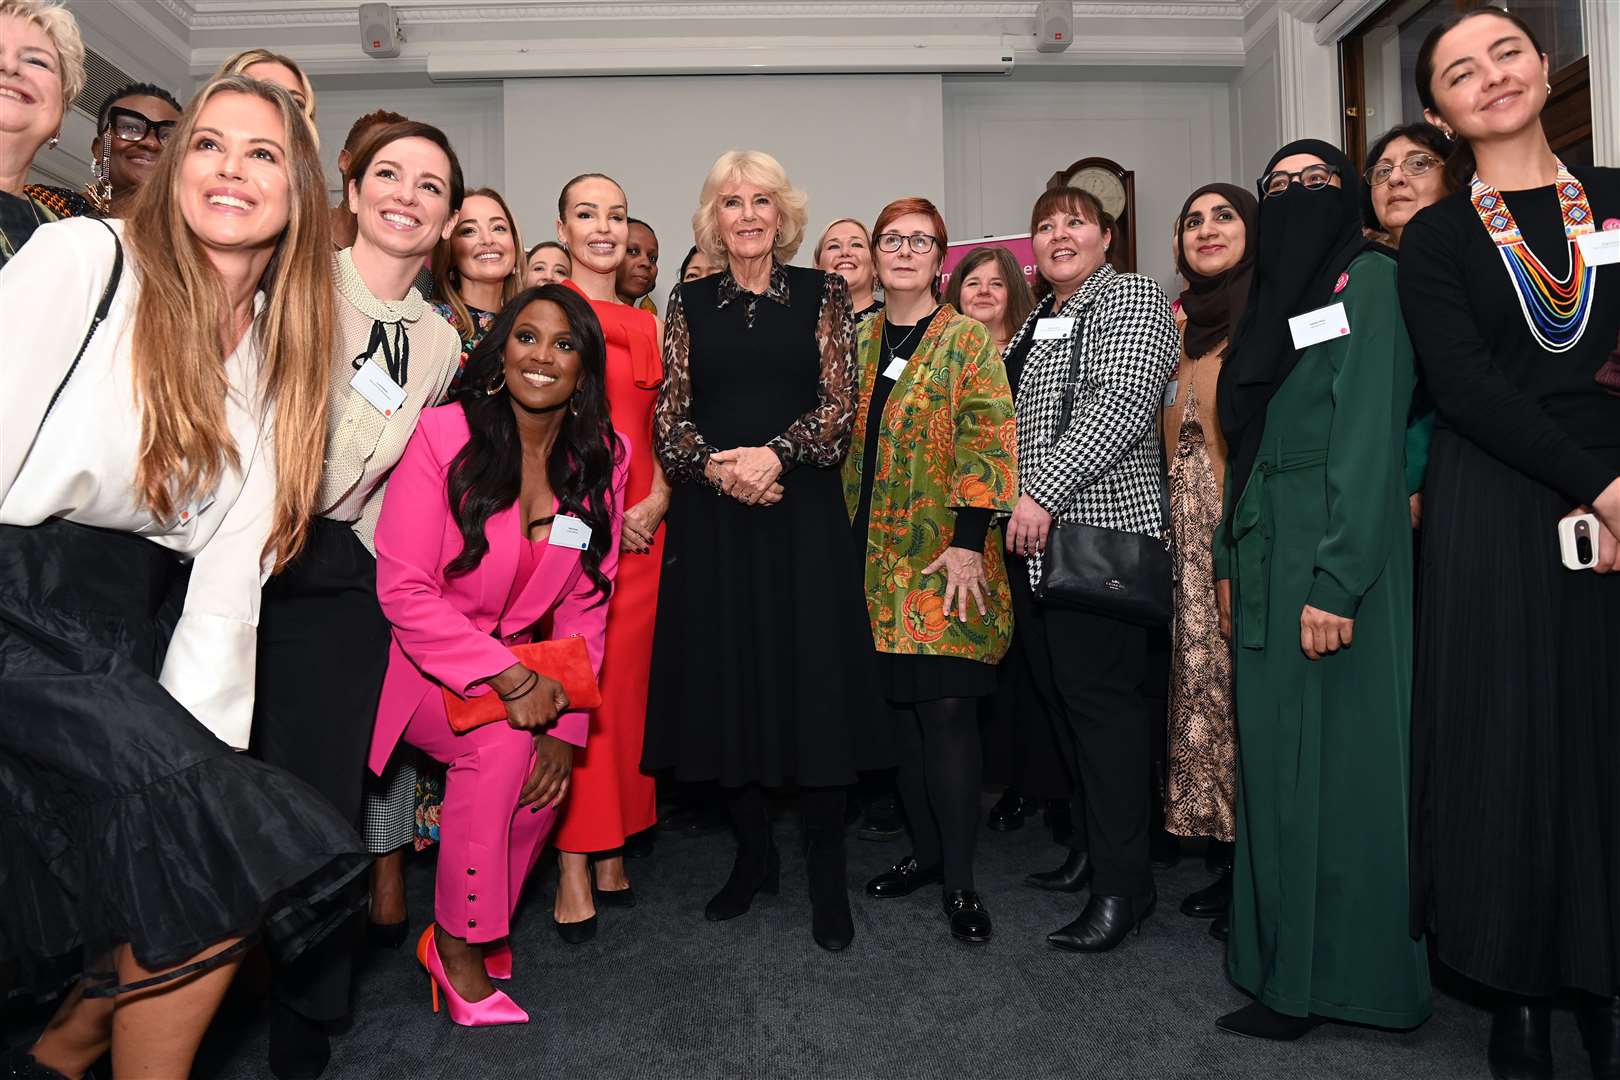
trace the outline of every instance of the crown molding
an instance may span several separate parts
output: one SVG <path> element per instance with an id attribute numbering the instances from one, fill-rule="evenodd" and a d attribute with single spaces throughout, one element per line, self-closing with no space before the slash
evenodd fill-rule
<path id="1" fill-rule="evenodd" d="M 182 63 L 191 64 L 192 51 L 188 40 L 178 35 L 164 20 L 151 10 L 150 5 L 142 3 L 138 0 L 110 0 L 111 4 L 122 14 L 148 33 L 166 51 Z M 169 3 L 178 3 L 180 0 L 160 0 L 161 5 L 184 24 L 184 18 L 169 8 Z"/>
<path id="2" fill-rule="evenodd" d="M 805 0 L 719 0 L 715 2 L 672 2 L 550 0 L 534 3 L 466 3 L 459 0 L 413 0 L 395 5 L 402 25 L 454 24 L 484 22 L 685 22 L 709 19 L 869 21 L 883 19 L 1032 19 L 1035 5 L 1030 2 L 964 2 L 960 0 L 933 0 L 929 2 L 881 2 L 877 0 L 834 0 L 828 3 Z M 348 26 L 356 22 L 355 5 L 338 0 L 305 0 L 297 6 L 284 3 L 271 10 L 260 0 L 156 0 L 157 4 L 193 31 L 221 31 L 274 28 Z M 1075 17 L 1171 20 L 1238 20 L 1262 0 L 1074 0 Z"/>

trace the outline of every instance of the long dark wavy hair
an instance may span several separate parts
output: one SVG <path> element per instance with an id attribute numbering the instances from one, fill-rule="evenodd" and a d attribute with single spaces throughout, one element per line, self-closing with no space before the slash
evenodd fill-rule
<path id="1" fill-rule="evenodd" d="M 590 546 L 582 553 L 583 568 L 604 603 L 613 586 L 600 567 L 612 543 L 612 482 L 620 448 L 610 418 L 605 385 L 605 343 L 602 328 L 588 302 L 572 290 L 556 283 L 525 289 L 505 304 L 492 326 L 468 359 L 464 379 L 454 399 L 463 406 L 471 438 L 450 464 L 448 492 L 452 516 L 463 538 L 463 550 L 445 569 L 448 576 L 464 575 L 477 567 L 490 548 L 485 529 L 490 517 L 519 500 L 522 482 L 522 450 L 512 403 L 504 384 L 504 350 L 514 326 L 524 308 L 537 301 L 550 301 L 563 309 L 580 363 L 580 374 L 546 467 L 550 484 L 563 512 L 576 516 L 591 528 Z"/>

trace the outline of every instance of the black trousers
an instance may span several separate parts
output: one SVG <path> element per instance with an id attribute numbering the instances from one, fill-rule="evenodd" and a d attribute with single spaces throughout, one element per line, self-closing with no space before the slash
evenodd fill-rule
<path id="1" fill-rule="evenodd" d="M 286 570 L 267 582 L 261 607 L 252 753 L 308 783 L 348 821 L 359 824 L 367 753 L 388 656 L 390 627 L 376 600 L 376 560 L 346 524 L 316 517 L 306 547 Z M 274 976 L 275 999 L 311 1020 L 331 1022 L 348 1015 L 355 933 L 335 933 Z"/>
<path id="2" fill-rule="evenodd" d="M 1057 740 L 1054 718 L 1060 714 L 1050 687 L 1036 682 L 1022 631 L 1034 605 L 1025 562 L 1020 556 L 1005 552 L 1015 618 L 1014 638 L 999 667 L 997 691 L 983 711 L 988 714 L 984 743 L 986 783 L 1004 783 L 1031 799 L 1071 801 L 1075 793 L 1070 763 Z M 1002 542 L 999 528 L 994 535 Z"/>
<path id="3" fill-rule="evenodd" d="M 1040 605 L 1028 593 L 1014 612 L 1038 691 L 1054 705 L 1055 734 L 1069 761 L 1076 785 L 1072 802 L 1075 831 L 1071 847 L 1089 851 L 1094 870 L 1093 891 L 1102 896 L 1141 896 L 1153 886 L 1148 841 L 1151 803 L 1149 706 L 1141 690 L 1147 667 L 1147 630 L 1100 615 Z"/>

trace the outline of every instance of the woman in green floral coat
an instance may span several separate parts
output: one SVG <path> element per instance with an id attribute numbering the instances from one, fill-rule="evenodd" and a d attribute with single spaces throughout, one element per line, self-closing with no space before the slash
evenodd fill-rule
<path id="1" fill-rule="evenodd" d="M 899 750 L 898 787 L 910 822 L 914 852 L 866 885 L 874 898 L 903 897 L 930 883 L 943 884 L 943 906 L 955 938 L 977 943 L 990 940 L 991 922 L 973 886 L 972 861 L 981 771 L 977 699 L 995 691 L 995 667 L 1008 648 L 1012 629 L 1011 597 L 1001 552 L 989 531 L 993 516 L 1010 512 L 1017 496 L 1013 403 L 1004 367 L 985 326 L 938 302 L 935 286 L 946 243 L 945 223 L 931 202 L 914 197 L 892 203 L 880 214 L 875 231 L 877 273 L 887 293 L 886 309 L 863 322 L 856 343 L 859 378 L 852 447 L 843 467 L 846 500 L 863 558 L 864 586 L 882 689 L 894 719 Z"/>

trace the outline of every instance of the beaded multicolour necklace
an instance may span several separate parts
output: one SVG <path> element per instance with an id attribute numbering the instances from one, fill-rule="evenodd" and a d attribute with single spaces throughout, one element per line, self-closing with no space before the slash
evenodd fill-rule
<path id="1" fill-rule="evenodd" d="M 1530 249 L 1502 194 L 1475 175 L 1471 181 L 1471 200 L 1483 224 L 1500 252 L 1532 335 L 1548 352 L 1561 353 L 1574 347 L 1583 335 L 1595 296 L 1596 268 L 1586 264 L 1577 237 L 1595 231 L 1592 212 L 1583 187 L 1561 161 L 1556 161 L 1556 187 L 1569 255 L 1569 272 L 1565 278 L 1556 278 Z"/>

